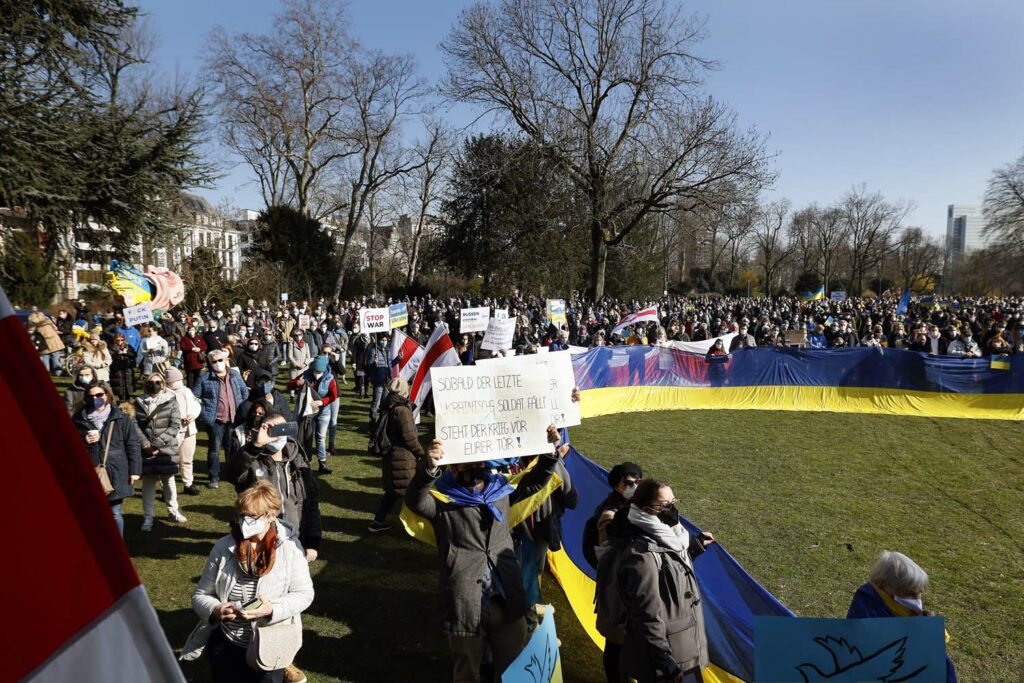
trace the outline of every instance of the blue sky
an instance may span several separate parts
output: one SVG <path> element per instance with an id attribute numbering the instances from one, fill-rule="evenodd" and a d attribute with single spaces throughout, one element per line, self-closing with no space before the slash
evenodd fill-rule
<path id="1" fill-rule="evenodd" d="M 707 79 L 707 90 L 736 109 L 742 123 L 770 134 L 769 148 L 778 152 L 778 180 L 771 196 L 787 197 L 797 205 L 832 202 L 855 184 L 864 183 L 889 197 L 913 201 L 917 206 L 908 221 L 936 234 L 945 232 L 945 206 L 950 203 L 980 203 L 990 171 L 1018 157 L 1024 147 L 1024 87 L 1019 73 L 1024 60 L 1024 1 L 1014 0 L 689 0 L 685 6 L 708 19 L 709 36 L 699 53 L 722 63 Z M 159 38 L 155 58 L 158 68 L 171 76 L 177 71 L 200 76 L 206 34 L 218 23 L 232 32 L 267 30 L 278 0 L 143 0 L 141 4 Z M 465 3 L 461 0 L 352 0 L 349 6 L 353 33 L 368 46 L 415 55 L 426 78 L 436 80 L 444 73 L 438 45 Z M 259 193 L 245 167 L 234 167 L 215 190 L 202 192 L 216 203 L 224 196 L 243 208 L 260 208 Z M 454 121 L 468 124 L 473 113 L 461 107 L 451 114 Z"/>

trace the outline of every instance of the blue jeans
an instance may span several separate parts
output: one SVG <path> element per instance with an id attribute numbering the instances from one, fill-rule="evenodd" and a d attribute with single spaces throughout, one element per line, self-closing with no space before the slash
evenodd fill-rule
<path id="1" fill-rule="evenodd" d="M 385 384 L 373 384 L 373 396 L 370 409 L 370 418 L 371 422 L 376 423 L 378 416 L 380 406 L 385 389 Z"/>
<path id="2" fill-rule="evenodd" d="M 40 358 L 44 366 L 50 374 L 61 375 L 63 374 L 63 365 L 62 367 L 63 355 L 60 351 L 42 355 L 41 354 Z"/>
<path id="3" fill-rule="evenodd" d="M 316 431 L 315 436 L 316 447 L 318 460 L 322 463 L 326 463 L 327 456 L 326 451 L 327 436 L 331 419 L 331 412 L 328 407 L 321 409 L 318 415 L 314 418 Z"/>
<path id="4" fill-rule="evenodd" d="M 116 503 L 111 503 L 111 509 L 115 522 L 122 537 L 124 536 L 124 521 L 122 511 L 122 501 L 118 500 Z"/>
<path id="5" fill-rule="evenodd" d="M 340 397 L 329 404 L 330 414 L 330 420 L 328 430 L 328 445 L 333 448 L 335 441 L 340 405 Z"/>
<path id="6" fill-rule="evenodd" d="M 207 432 L 209 441 L 208 446 L 208 473 L 210 481 L 219 481 L 220 461 L 219 455 L 222 448 L 225 450 L 225 459 L 227 459 L 227 451 L 230 447 L 232 426 L 227 423 L 216 422 L 208 427 Z"/>

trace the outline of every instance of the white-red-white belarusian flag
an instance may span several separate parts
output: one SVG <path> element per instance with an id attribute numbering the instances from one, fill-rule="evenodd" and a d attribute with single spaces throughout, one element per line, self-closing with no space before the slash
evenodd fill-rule
<path id="1" fill-rule="evenodd" d="M 130 559 L 83 443 L 20 321 L 16 317 L 5 294 L 0 289 L 0 410 L 4 416 L 1 452 L 5 464 L 0 509 L 6 522 L 5 536 L 10 554 L 3 568 L 5 618 L 0 629 L 0 658 L 3 680 L 54 681 L 185 681 Z"/>
<path id="2" fill-rule="evenodd" d="M 461 365 L 460 359 L 448 333 L 448 326 L 439 322 L 428 342 L 422 359 L 410 385 L 410 393 L 409 400 L 413 405 L 414 418 L 418 421 L 420 408 L 429 393 L 431 388 L 430 371 L 432 367 L 443 367 Z"/>
<path id="3" fill-rule="evenodd" d="M 613 329 L 611 334 L 618 334 L 624 329 L 635 324 L 645 322 L 659 322 L 658 310 L 655 305 L 624 317 Z"/>
<path id="4" fill-rule="evenodd" d="M 414 339 L 405 334 L 401 330 L 395 329 L 392 334 L 388 352 L 388 358 L 398 359 L 398 363 L 392 366 L 392 377 L 399 377 L 410 383 L 425 355 L 425 349 Z"/>

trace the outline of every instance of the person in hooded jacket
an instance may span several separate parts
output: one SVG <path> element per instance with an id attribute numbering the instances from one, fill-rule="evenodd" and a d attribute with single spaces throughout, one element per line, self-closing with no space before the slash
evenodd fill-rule
<path id="1" fill-rule="evenodd" d="M 357 323 L 353 328 L 349 344 L 352 356 L 355 380 L 355 393 L 362 398 L 366 398 L 369 386 L 366 370 L 366 357 L 373 345 L 373 341 L 370 335 L 360 332 L 360 327 Z"/>
<path id="2" fill-rule="evenodd" d="M 108 496 L 113 516 L 123 537 L 124 525 L 122 510 L 123 500 L 134 495 L 134 485 L 142 475 L 141 446 L 136 427 L 132 420 L 115 405 L 113 392 L 110 386 L 104 383 L 93 383 L 86 389 L 83 406 L 72 418 L 82 438 L 87 452 L 93 465 L 102 465 L 106 459 L 105 470 L 114 489 Z"/>
<path id="3" fill-rule="evenodd" d="M 183 493 L 190 495 L 199 495 L 199 490 L 194 484 L 193 466 L 198 434 L 197 420 L 201 412 L 201 405 L 189 387 L 185 386 L 183 375 L 179 369 L 172 367 L 167 370 L 165 375 L 168 387 L 174 394 L 178 403 L 181 425 L 179 435 L 179 464 L 183 486 Z"/>
<path id="4" fill-rule="evenodd" d="M 203 336 L 199 334 L 194 323 L 187 327 L 185 336 L 182 337 L 179 343 L 179 347 L 182 353 L 182 364 L 186 372 L 186 384 L 190 387 L 194 386 L 205 365 L 205 354 L 207 350 L 207 346 Z"/>
<path id="5" fill-rule="evenodd" d="M 331 474 L 333 470 L 328 467 L 326 443 L 331 414 L 329 405 L 338 399 L 337 385 L 330 371 L 328 358 L 324 356 L 317 356 L 303 373 L 288 383 L 287 388 L 291 390 L 300 389 L 299 397 L 296 403 L 295 416 L 299 423 L 300 441 L 309 453 L 315 443 L 318 462 L 318 472 L 322 474 Z"/>
<path id="6" fill-rule="evenodd" d="M 624 677 L 642 683 L 682 682 L 691 672 L 697 681 L 702 680 L 700 671 L 709 664 L 700 589 L 693 570 L 693 561 L 714 538 L 709 532 L 691 536 L 680 522 L 672 488 L 652 478 L 640 481 L 628 507 L 618 511 L 607 529 L 611 549 L 603 555 L 599 564 L 596 594 L 600 628 L 621 637 L 620 671 Z"/>
<path id="7" fill-rule="evenodd" d="M 279 517 L 293 530 L 304 549 L 307 561 L 312 562 L 317 558 L 322 535 L 321 520 L 316 483 L 308 459 L 297 442 L 286 436 L 274 438 L 268 435 L 267 431 L 270 427 L 288 422 L 286 416 L 281 413 L 270 411 L 248 432 L 246 444 L 234 454 L 228 465 L 226 478 L 234 482 L 236 491 L 240 493 L 261 481 L 268 481 L 276 488 L 283 502 Z"/>
<path id="8" fill-rule="evenodd" d="M 386 439 L 388 447 L 381 452 L 382 479 L 384 491 L 373 520 L 367 529 L 373 534 L 392 528 L 385 521 L 395 504 L 402 500 L 415 473 L 417 464 L 425 455 L 418 438 L 418 433 L 408 398 L 410 390 L 407 382 L 401 378 L 393 378 L 388 385 L 388 394 L 381 406 L 384 421 L 380 426 Z"/>
<path id="9" fill-rule="evenodd" d="M 136 354 L 134 349 L 128 342 L 124 335 L 118 333 L 114 338 L 113 345 L 110 350 L 111 358 L 110 374 L 112 387 L 121 402 L 128 401 L 135 387 L 135 381 Z"/>
<path id="10" fill-rule="evenodd" d="M 257 362 L 261 370 L 269 374 L 272 378 L 276 378 L 279 364 L 282 360 L 280 348 L 275 338 L 273 331 L 268 329 L 263 334 L 262 343 L 257 354 Z"/>
<path id="11" fill-rule="evenodd" d="M 89 386 L 93 384 L 97 380 L 95 370 L 89 365 L 84 364 L 76 368 L 73 374 L 73 382 L 65 389 L 64 396 L 64 401 L 70 416 L 80 411 L 84 404 L 85 394 Z"/>
<path id="12" fill-rule="evenodd" d="M 256 374 L 263 369 L 259 359 L 259 354 L 261 349 L 261 345 L 258 337 L 252 337 L 244 342 L 244 345 L 241 351 L 234 360 L 235 365 L 238 369 L 247 385 L 251 389 L 256 378 Z"/>
<path id="13" fill-rule="evenodd" d="M 179 450 L 179 435 L 182 425 L 176 394 L 167 389 L 162 374 L 153 372 L 145 378 L 144 394 L 135 400 L 135 419 L 142 437 L 142 483 L 143 521 L 141 531 L 146 532 L 152 531 L 154 520 L 154 506 L 157 482 L 161 483 L 170 519 L 180 524 L 187 521 L 178 508 L 176 485 L 174 478 L 178 471 L 180 459 Z"/>
<path id="14" fill-rule="evenodd" d="M 275 384 L 271 374 L 262 369 L 257 371 L 252 380 L 249 396 L 238 408 L 235 425 L 249 425 L 249 415 L 256 401 L 264 401 L 273 412 L 277 412 L 290 417 L 291 412 L 287 396 L 275 388 Z"/>

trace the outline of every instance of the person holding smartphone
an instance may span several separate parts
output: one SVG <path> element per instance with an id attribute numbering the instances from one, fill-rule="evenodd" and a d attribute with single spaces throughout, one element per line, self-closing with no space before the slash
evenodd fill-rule
<path id="1" fill-rule="evenodd" d="M 322 535 L 321 520 L 316 483 L 308 459 L 295 439 L 297 428 L 295 422 L 288 422 L 282 413 L 270 411 L 248 432 L 246 444 L 232 455 L 225 470 L 225 478 L 235 482 L 236 491 L 240 493 L 263 481 L 272 483 L 282 500 L 280 519 L 288 525 L 302 546 L 308 561 L 313 562 L 317 557 Z"/>
<path id="2" fill-rule="evenodd" d="M 263 683 L 304 680 L 304 676 L 289 663 L 276 671 L 253 670 L 247 663 L 247 649 L 253 638 L 255 626 L 275 624 L 293 619 L 301 626 L 301 615 L 312 603 L 314 590 L 307 562 L 290 528 L 278 519 L 284 504 L 274 485 L 266 481 L 259 481 L 239 494 L 235 502 L 235 515 L 230 524 L 230 533 L 216 541 L 191 599 L 192 606 L 200 620 L 182 650 L 181 659 L 191 661 L 206 653 L 214 683 Z"/>

